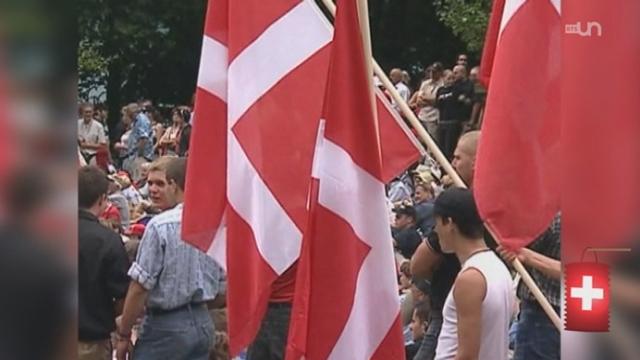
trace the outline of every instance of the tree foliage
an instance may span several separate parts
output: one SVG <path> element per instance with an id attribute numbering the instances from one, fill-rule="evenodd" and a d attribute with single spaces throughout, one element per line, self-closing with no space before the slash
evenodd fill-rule
<path id="1" fill-rule="evenodd" d="M 110 112 L 110 124 L 116 123 L 119 112 L 119 107 L 128 102 L 147 97 L 157 103 L 172 104 L 189 102 L 195 89 L 202 37 L 206 0 L 79 0 L 79 33 L 80 43 L 78 52 L 80 95 L 86 97 L 91 89 L 101 88 L 105 90 Z"/>
<path id="2" fill-rule="evenodd" d="M 469 52 L 478 57 L 482 49 L 486 28 L 488 23 L 491 6 L 491 0 L 434 0 L 438 15 L 442 22 L 452 29 L 453 33 L 461 39 L 466 45 Z"/>
<path id="3" fill-rule="evenodd" d="M 188 104 L 195 90 L 202 40 L 203 24 L 207 0 L 79 0 L 78 15 L 79 43 L 78 49 L 79 95 L 86 100 L 100 90 L 105 92 L 110 112 L 110 123 L 117 121 L 120 105 L 143 98 L 149 98 L 157 104 Z M 417 82 L 422 76 L 423 68 L 434 61 L 441 61 L 448 66 L 452 65 L 457 53 L 480 48 L 478 40 L 469 41 L 472 31 L 464 28 L 453 14 L 459 6 L 458 2 L 450 0 L 433 1 L 415 0 L 369 0 L 374 55 L 383 68 L 399 67 L 410 70 Z M 471 10 L 464 12 L 468 18 L 480 13 L 481 6 L 490 0 L 469 0 Z M 482 19 L 469 22 L 474 30 L 487 20 L 485 15 Z"/>
<path id="4" fill-rule="evenodd" d="M 415 86 L 422 77 L 424 67 L 436 61 L 441 61 L 447 66 L 451 66 L 455 60 L 457 53 L 467 51 L 463 42 L 453 34 L 452 30 L 439 19 L 436 8 L 431 1 L 417 0 L 369 0 L 372 38 L 372 45 L 374 56 L 383 68 L 388 70 L 394 67 L 398 67 L 409 70 L 414 80 Z"/>

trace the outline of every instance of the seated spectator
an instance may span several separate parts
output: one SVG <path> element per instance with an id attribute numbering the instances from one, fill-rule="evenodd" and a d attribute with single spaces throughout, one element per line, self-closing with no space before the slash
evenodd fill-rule
<path id="1" fill-rule="evenodd" d="M 408 260 L 404 260 L 400 266 L 399 277 L 399 290 L 403 295 L 408 290 L 411 288 L 411 280 L 410 265 L 410 261 Z"/>
<path id="2" fill-rule="evenodd" d="M 405 259 L 410 259 L 418 246 L 421 242 L 421 237 L 416 224 L 416 209 L 409 203 L 404 203 L 392 210 L 396 213 L 395 223 L 392 229 L 392 233 L 394 240 L 394 246 Z"/>
<path id="3" fill-rule="evenodd" d="M 399 268 L 399 290 L 400 296 L 401 314 L 402 326 L 408 326 L 411 321 L 412 314 L 414 305 L 411 292 L 412 283 L 411 281 L 412 277 L 410 271 L 410 261 L 404 260 L 401 264 Z"/>
<path id="4" fill-rule="evenodd" d="M 391 181 L 389 185 L 388 192 L 388 197 L 390 201 L 394 204 L 407 200 L 410 200 L 412 191 L 409 185 L 401 177 L 397 177 L 397 178 Z"/>
<path id="5" fill-rule="evenodd" d="M 142 202 L 142 195 L 138 191 L 133 185 L 129 175 L 125 172 L 122 171 L 117 173 L 114 177 L 115 180 L 119 185 L 122 193 L 128 202 L 130 206 L 134 207 L 138 205 Z"/>
<path id="6" fill-rule="evenodd" d="M 120 213 L 117 207 L 112 203 L 108 203 L 107 207 L 102 213 L 99 218 L 101 224 L 105 226 L 118 233 L 120 233 L 122 230 Z"/>
<path id="7" fill-rule="evenodd" d="M 433 213 L 434 199 L 435 199 L 433 187 L 425 181 L 424 181 L 416 185 L 414 194 L 416 215 L 417 226 L 424 235 L 432 229 L 435 224 Z"/>
<path id="8" fill-rule="evenodd" d="M 121 223 L 120 226 L 120 232 L 126 228 L 130 225 L 130 212 L 128 200 L 126 198 L 123 194 L 120 186 L 116 180 L 115 176 L 109 176 L 110 181 L 108 191 L 108 198 L 111 203 L 118 209 L 120 216 Z"/>
<path id="9" fill-rule="evenodd" d="M 415 305 L 428 300 L 428 294 L 430 290 L 430 285 L 428 281 L 418 279 L 414 277 L 411 281 L 411 286 L 401 306 L 401 312 L 404 318 L 404 314 L 408 314 L 406 317 L 408 318 L 406 322 L 403 321 L 403 336 L 406 344 L 409 344 L 413 342 L 412 332 L 410 327 L 413 316 Z"/>
<path id="10" fill-rule="evenodd" d="M 130 263 L 132 263 L 135 261 L 141 239 L 144 233 L 145 229 L 145 225 L 141 224 L 133 224 L 124 234 L 128 236 L 128 240 L 125 243 L 125 249 L 127 253 Z"/>
<path id="11" fill-rule="evenodd" d="M 138 191 L 143 199 L 147 200 L 149 196 L 149 189 L 147 179 L 148 174 L 151 163 L 145 162 L 140 164 L 139 171 L 139 177 L 135 181 L 135 186 Z"/>
<path id="12" fill-rule="evenodd" d="M 163 137 L 158 141 L 157 148 L 160 155 L 172 155 L 185 156 L 188 152 L 191 128 L 189 122 L 191 115 L 188 109 L 181 107 L 177 107 L 172 112 L 172 126 L 166 130 Z"/>
<path id="13" fill-rule="evenodd" d="M 413 360 L 419 349 L 426 331 L 430 310 L 428 301 L 421 301 L 416 304 L 413 313 L 410 328 L 412 336 L 412 341 L 405 346 L 406 360 Z"/>

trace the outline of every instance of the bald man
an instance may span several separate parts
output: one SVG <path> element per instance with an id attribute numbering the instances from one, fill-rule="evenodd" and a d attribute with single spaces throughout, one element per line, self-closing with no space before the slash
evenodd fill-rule
<path id="1" fill-rule="evenodd" d="M 392 81 L 395 86 L 397 91 L 405 102 L 408 103 L 410 96 L 410 90 L 407 86 L 403 81 L 403 72 L 400 68 L 395 68 L 390 71 L 389 76 L 390 80 Z M 395 109 L 401 113 L 399 105 L 396 104 L 395 100 L 392 100 L 392 104 Z"/>
<path id="2" fill-rule="evenodd" d="M 473 177 L 474 173 L 477 148 L 480 136 L 480 131 L 474 131 L 468 132 L 462 135 L 459 140 L 453 155 L 452 166 L 469 188 L 473 188 Z"/>

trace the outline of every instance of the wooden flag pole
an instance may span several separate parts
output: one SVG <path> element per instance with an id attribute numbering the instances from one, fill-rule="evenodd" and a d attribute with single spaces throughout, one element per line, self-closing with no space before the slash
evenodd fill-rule
<path id="1" fill-rule="evenodd" d="M 380 134 L 376 103 L 375 93 L 371 74 L 373 74 L 372 66 L 373 58 L 369 23 L 368 0 L 356 0 L 357 4 L 358 16 L 360 30 L 363 48 L 365 63 L 365 67 L 368 81 L 369 95 L 375 127 L 376 135 L 376 139 L 380 139 Z M 380 160 L 382 157 L 380 144 L 377 147 Z M 331 13 L 335 16 L 335 10 Z"/>
<path id="2" fill-rule="evenodd" d="M 372 56 L 370 54 L 373 67 L 373 72 L 377 75 L 400 109 L 402 113 L 413 127 L 422 141 L 426 144 L 428 149 L 437 162 L 441 165 L 443 169 L 451 178 L 456 186 L 466 188 L 467 186 L 450 164 L 433 139 L 428 133 L 404 100 L 400 95 L 393 84 Z M 560 318 L 528 272 L 520 261 L 516 258 L 512 264 L 532 293 L 558 330 L 562 330 L 562 323 Z M 329 12 L 335 17 L 336 7 L 332 0 L 321 0 Z M 494 230 L 485 223 L 485 226 L 493 238 L 500 242 Z M 363 36 L 369 37 L 369 52 L 371 48 L 368 23 L 368 15 L 366 21 L 366 35 L 363 29 Z M 359 11 L 362 2 L 365 2 L 364 6 L 366 7 L 366 0 L 358 0 Z M 363 21 L 361 16 L 360 22 L 362 30 Z M 368 50 L 365 44 L 365 52 Z"/>

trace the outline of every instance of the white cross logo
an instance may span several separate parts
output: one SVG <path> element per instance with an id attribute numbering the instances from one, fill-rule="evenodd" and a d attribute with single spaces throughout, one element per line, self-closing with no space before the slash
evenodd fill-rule
<path id="1" fill-rule="evenodd" d="M 594 299 L 602 300 L 604 297 L 604 290 L 601 288 L 593 288 L 593 276 L 582 276 L 582 287 L 572 287 L 570 295 L 571 298 L 578 298 L 582 299 L 582 307 L 581 305 L 583 311 L 592 311 L 592 304 Z"/>

